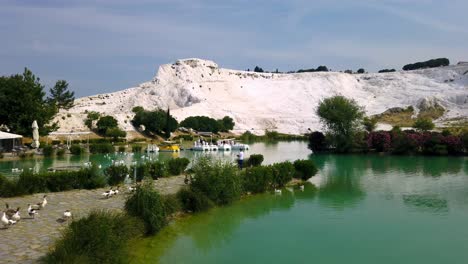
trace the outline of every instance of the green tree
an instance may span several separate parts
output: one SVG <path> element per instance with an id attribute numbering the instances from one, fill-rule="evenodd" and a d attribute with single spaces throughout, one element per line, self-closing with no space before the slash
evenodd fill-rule
<path id="1" fill-rule="evenodd" d="M 233 119 L 231 117 L 227 116 L 226 116 L 222 118 L 224 119 L 218 120 L 220 124 L 220 130 L 223 132 L 228 132 L 228 131 L 233 129 L 235 124 Z"/>
<path id="2" fill-rule="evenodd" d="M 178 123 L 176 119 L 164 110 L 159 109 L 152 111 L 141 110 L 137 111 L 132 121 L 132 125 L 138 128 L 140 125 L 144 125 L 146 133 L 149 133 L 163 135 L 168 128 L 169 132 L 173 132 L 178 128 Z M 165 120 L 168 119 L 168 121 Z"/>
<path id="3" fill-rule="evenodd" d="M 117 127 L 112 127 L 114 128 L 107 128 L 107 129 L 105 133 L 106 138 L 107 137 L 111 137 L 115 140 L 118 140 L 116 139 L 126 137 L 126 132 Z"/>
<path id="4" fill-rule="evenodd" d="M 420 131 L 428 131 L 434 129 L 435 126 L 431 119 L 427 118 L 419 118 L 414 122 L 413 127 L 414 128 Z"/>
<path id="5" fill-rule="evenodd" d="M 85 125 L 90 129 L 94 128 L 93 127 L 93 121 L 95 121 L 99 120 L 101 114 L 95 111 L 90 111 L 89 113 L 88 111 L 87 117 L 84 121 Z"/>
<path id="6" fill-rule="evenodd" d="M 349 99 L 343 96 L 334 96 L 329 98 L 324 99 L 320 102 L 316 112 L 320 119 L 327 129 L 332 139 L 332 143 L 338 152 L 349 152 L 353 144 L 353 137 L 355 133 L 359 129 L 360 123 L 364 115 L 364 111 L 362 109 L 353 99 Z"/>
<path id="7" fill-rule="evenodd" d="M 98 132 L 99 133 L 104 135 L 107 131 L 108 129 L 117 128 L 118 124 L 117 120 L 114 117 L 110 116 L 104 116 L 100 118 L 96 124 Z"/>
<path id="8" fill-rule="evenodd" d="M 377 122 L 378 121 L 374 118 L 366 117 L 364 117 L 363 121 L 363 125 L 365 129 L 367 132 L 371 132 L 375 130 Z"/>
<path id="9" fill-rule="evenodd" d="M 361 68 L 359 69 L 358 69 L 357 73 L 360 74 L 361 74 L 365 73 L 365 69 Z"/>
<path id="10" fill-rule="evenodd" d="M 18 74 L 10 76 L 4 76 L 0 77 L 0 125 L 5 125 L 9 127 L 11 132 L 26 135 L 32 135 L 31 123 L 36 119 L 40 127 L 38 132 L 43 135 L 58 128 L 57 123 L 50 123 L 57 111 L 56 107 L 48 102 L 45 98 L 44 86 L 40 83 L 40 79 L 33 74 L 29 69 L 25 68 L 22 75 Z"/>
<path id="11" fill-rule="evenodd" d="M 50 89 L 50 93 L 51 97 L 48 100 L 59 109 L 70 109 L 73 105 L 74 99 L 74 92 L 68 90 L 68 83 L 64 80 L 60 80 L 58 81 L 57 81 L 54 87 Z"/>

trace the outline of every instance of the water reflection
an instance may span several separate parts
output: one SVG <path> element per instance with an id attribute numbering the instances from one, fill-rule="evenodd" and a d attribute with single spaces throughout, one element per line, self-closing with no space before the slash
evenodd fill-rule
<path id="1" fill-rule="evenodd" d="M 445 199 L 433 194 L 423 194 L 425 195 L 417 194 L 412 194 L 410 195 L 403 195 L 403 200 L 404 204 L 418 210 L 436 213 L 447 212 L 449 211 L 448 205 L 448 201 Z"/>

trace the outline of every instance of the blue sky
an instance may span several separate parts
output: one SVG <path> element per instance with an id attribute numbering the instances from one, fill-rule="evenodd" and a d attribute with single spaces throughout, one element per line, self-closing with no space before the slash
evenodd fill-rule
<path id="1" fill-rule="evenodd" d="M 460 60 L 468 60 L 468 20 L 466 16 L 468 1 L 446 0 L 294 0 L 290 1 L 278 0 L 265 1 L 260 0 L 64 0 L 0 0 L 0 75 L 8 75 L 21 72 L 27 66 L 49 87 L 59 79 L 66 79 L 78 96 L 82 96 L 119 90 L 137 85 L 152 78 L 160 64 L 170 63 L 180 58 L 196 57 L 213 60 L 224 68 L 247 69 L 258 65 L 268 70 L 288 71 L 325 65 L 334 70 L 357 69 L 362 67 L 369 71 L 376 71 L 383 68 L 400 68 L 407 63 L 439 57 L 448 57 L 453 64 Z"/>

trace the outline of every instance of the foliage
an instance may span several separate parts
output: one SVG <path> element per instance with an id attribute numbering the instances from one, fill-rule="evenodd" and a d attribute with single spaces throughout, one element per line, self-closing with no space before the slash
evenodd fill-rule
<path id="1" fill-rule="evenodd" d="M 365 129 L 367 132 L 371 132 L 375 130 L 377 122 L 377 120 L 376 118 L 364 117 L 363 121 L 363 125 Z"/>
<path id="2" fill-rule="evenodd" d="M 93 121 L 95 121 L 99 120 L 100 116 L 100 113 L 94 111 L 90 111 L 89 113 L 88 111 L 87 117 L 84 121 L 85 125 L 90 129 L 93 129 Z"/>
<path id="3" fill-rule="evenodd" d="M 139 112 L 144 111 L 144 108 L 141 106 L 136 106 L 132 108 L 132 112 L 134 113 L 138 113 Z"/>
<path id="4" fill-rule="evenodd" d="M 90 148 L 90 152 L 94 154 L 97 153 L 114 153 L 115 151 L 115 149 L 113 145 L 109 143 L 98 143 L 94 144 L 91 144 L 89 148 Z"/>
<path id="5" fill-rule="evenodd" d="M 427 118 L 418 118 L 414 123 L 413 128 L 414 128 L 420 131 L 427 131 L 432 130 L 435 126 L 431 119 Z"/>
<path id="6" fill-rule="evenodd" d="M 365 69 L 361 68 L 357 70 L 357 73 L 360 74 L 364 74 L 365 73 Z"/>
<path id="7" fill-rule="evenodd" d="M 305 181 L 312 177 L 313 176 L 319 171 L 312 160 L 297 160 L 293 163 L 295 171 L 294 178 L 296 178 L 301 179 Z"/>
<path id="8" fill-rule="evenodd" d="M 287 183 L 292 180 L 293 177 L 295 173 L 295 169 L 293 164 L 289 161 L 285 161 L 285 162 L 276 163 L 271 166 L 272 171 L 273 183 L 275 187 L 282 187 Z"/>
<path id="9" fill-rule="evenodd" d="M 53 104 L 58 109 L 69 109 L 73 106 L 74 100 L 74 92 L 68 90 L 68 83 L 64 80 L 58 80 L 53 88 L 50 89 L 50 93 L 51 97 L 48 99 L 52 105 Z"/>
<path id="10" fill-rule="evenodd" d="M 164 202 L 160 195 L 154 188 L 152 184 L 152 181 L 148 181 L 137 187 L 136 191 L 132 195 L 128 197 L 125 203 L 125 209 L 128 214 L 140 218 L 145 224 L 147 234 L 154 234 L 156 233 L 167 224 L 166 216 L 166 212 Z"/>
<path id="11" fill-rule="evenodd" d="M 52 145 L 45 145 L 44 147 L 43 145 L 42 151 L 43 155 L 47 157 L 52 156 L 54 153 L 54 149 Z"/>
<path id="12" fill-rule="evenodd" d="M 190 187 L 194 190 L 200 191 L 216 204 L 221 205 L 228 204 L 240 197 L 242 190 L 241 183 L 241 179 L 237 173 L 238 171 L 236 166 L 226 161 L 216 160 L 204 157 L 198 160 L 197 163 L 192 166 L 192 176 L 194 179 L 191 183 Z"/>
<path id="13" fill-rule="evenodd" d="M 322 66 L 318 66 L 316 69 L 310 68 L 312 69 L 301 69 L 297 71 L 297 73 L 310 72 L 328 72 L 329 70 L 326 66 L 320 65 Z"/>
<path id="14" fill-rule="evenodd" d="M 234 120 L 230 117 L 229 116 L 225 116 L 222 119 L 218 120 L 217 120 L 219 124 L 220 130 L 222 132 L 227 132 L 233 129 L 235 125 L 235 124 Z"/>
<path id="15" fill-rule="evenodd" d="M 162 196 L 161 195 L 163 206 L 164 204 L 164 209 L 166 216 L 169 216 L 177 212 L 182 211 L 182 204 L 177 195 L 178 194 L 170 194 Z"/>
<path id="16" fill-rule="evenodd" d="M 124 146 L 119 146 L 118 148 L 118 152 L 125 152 L 126 151 L 126 147 Z"/>
<path id="17" fill-rule="evenodd" d="M 56 123 L 49 125 L 57 111 L 56 107 L 48 102 L 45 98 L 44 86 L 40 83 L 40 79 L 33 74 L 29 69 L 25 68 L 22 75 L 18 74 L 9 76 L 0 76 L 0 124 L 6 124 L 11 130 L 11 132 L 26 135 L 32 135 L 32 129 L 31 124 L 36 119 L 40 127 L 38 132 L 43 135 L 58 128 Z"/>
<path id="18" fill-rule="evenodd" d="M 247 162 L 247 166 L 254 167 L 260 166 L 264 160 L 264 156 L 261 154 L 251 154 Z"/>
<path id="19" fill-rule="evenodd" d="M 428 137 L 423 144 L 422 148 L 422 152 L 427 155 L 447 155 L 448 153 L 447 147 L 444 143 L 443 140 L 443 136 L 437 133 L 433 133 L 428 135 L 430 137 Z"/>
<path id="20" fill-rule="evenodd" d="M 93 211 L 86 217 L 73 221 L 63 233 L 61 238 L 56 242 L 53 248 L 46 256 L 41 259 L 41 263 L 101 263 L 105 264 L 124 263 L 128 263 L 129 259 L 129 254 L 127 247 L 129 240 L 140 237 L 143 233 L 144 226 L 141 221 L 133 217 L 129 217 L 123 213 L 100 211 Z"/>
<path id="21" fill-rule="evenodd" d="M 98 169 L 94 166 L 92 168 L 88 168 L 77 171 L 45 172 L 36 174 L 28 171 L 20 174 L 17 180 L 4 178 L 3 181 L 0 177 L 0 196 L 6 197 L 9 196 L 13 196 L 51 191 L 52 192 L 64 191 L 74 189 L 93 189 L 105 186 L 106 182 L 104 177 L 100 174 Z M 8 192 L 3 190 L 8 187 Z"/>
<path id="22" fill-rule="evenodd" d="M 396 70 L 394 69 L 381 69 L 383 70 L 379 70 L 378 73 L 383 73 L 396 72 Z"/>
<path id="23" fill-rule="evenodd" d="M 70 150 L 71 154 L 74 155 L 82 155 L 84 152 L 84 147 L 83 149 L 80 145 L 76 144 L 72 144 L 74 145 L 71 145 Z"/>
<path id="24" fill-rule="evenodd" d="M 106 134 L 107 130 L 109 129 L 116 128 L 118 127 L 118 123 L 116 119 L 114 117 L 110 116 L 102 116 L 104 117 L 100 117 L 96 124 L 98 133 L 99 133 L 102 135 Z"/>
<path id="25" fill-rule="evenodd" d="M 255 193 L 260 193 L 264 192 L 270 188 L 271 188 L 273 178 L 271 166 L 260 166 L 256 167 L 247 168 L 244 173 L 242 178 L 243 180 L 243 185 L 244 191 Z"/>
<path id="26" fill-rule="evenodd" d="M 182 158 L 175 158 L 171 159 L 167 162 L 168 170 L 171 175 L 179 175 L 183 172 L 184 172 L 190 162 L 190 160 L 184 157 Z"/>
<path id="27" fill-rule="evenodd" d="M 142 146 L 140 145 L 134 145 L 130 146 L 132 147 L 132 152 L 136 153 L 140 153 L 142 150 Z"/>
<path id="28" fill-rule="evenodd" d="M 154 111 L 150 111 L 142 110 L 137 112 L 132 120 L 133 126 L 138 128 L 141 125 L 145 126 L 146 129 L 145 132 L 150 133 L 162 135 L 163 132 L 174 132 L 178 126 L 177 120 L 172 116 L 163 110 L 159 109 Z"/>
<path id="29" fill-rule="evenodd" d="M 353 136 L 359 126 L 359 124 L 365 114 L 362 109 L 354 100 L 346 98 L 342 96 L 333 96 L 335 97 L 326 98 L 320 102 L 316 112 L 322 122 L 328 130 L 331 136 L 333 144 L 338 152 L 346 152 L 351 151 Z"/>
<path id="30" fill-rule="evenodd" d="M 105 135 L 106 137 L 110 137 L 116 140 L 119 138 L 123 138 L 126 137 L 126 132 L 117 127 L 113 127 L 115 128 L 107 128 Z"/>
<path id="31" fill-rule="evenodd" d="M 212 202 L 205 194 L 200 191 L 196 189 L 186 188 L 182 188 L 177 192 L 177 197 L 180 201 L 182 205 L 183 210 L 187 212 L 198 212 L 208 210 L 214 206 L 213 200 Z"/>
<path id="32" fill-rule="evenodd" d="M 263 73 L 264 71 L 261 67 L 257 66 L 255 66 L 254 71 L 255 72 Z"/>
<path id="33" fill-rule="evenodd" d="M 63 157 L 65 154 L 65 149 L 61 148 L 59 149 L 57 149 L 56 154 L 58 157 Z"/>
<path id="34" fill-rule="evenodd" d="M 384 131 L 380 131 L 376 132 L 370 132 L 367 138 L 367 144 L 370 149 L 374 149 L 378 152 L 386 152 L 390 150 L 392 144 L 391 140 L 391 136 L 389 132 Z"/>
<path id="35" fill-rule="evenodd" d="M 151 163 L 149 163 L 149 175 L 152 179 L 156 179 L 168 176 L 169 173 L 168 168 L 166 163 L 159 161 L 155 161 Z"/>
<path id="36" fill-rule="evenodd" d="M 108 177 L 108 181 L 109 185 L 115 185 L 123 183 L 126 177 L 129 173 L 129 169 L 124 165 L 113 165 L 108 167 L 107 167 L 104 172 L 107 177 Z"/>
<path id="37" fill-rule="evenodd" d="M 437 59 L 432 59 L 427 61 L 421 62 L 417 62 L 412 64 L 408 64 L 403 67 L 403 70 L 407 71 L 409 70 L 413 70 L 427 68 L 431 68 L 443 66 L 448 66 L 450 63 L 449 59 L 445 58 L 439 58 Z"/>
<path id="38" fill-rule="evenodd" d="M 214 119 L 206 116 L 191 116 L 183 120 L 180 124 L 181 127 L 191 128 L 198 131 L 211 132 L 216 133 L 218 132 L 220 128 L 220 124 Z"/>
<path id="39" fill-rule="evenodd" d="M 325 135 L 321 132 L 317 131 L 315 131 L 310 134 L 309 135 L 309 142 L 308 146 L 314 153 L 323 151 L 327 150 L 327 143 Z"/>

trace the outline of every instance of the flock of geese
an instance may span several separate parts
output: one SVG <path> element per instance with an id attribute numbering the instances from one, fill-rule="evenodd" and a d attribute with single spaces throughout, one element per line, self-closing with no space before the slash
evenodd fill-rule
<path id="1" fill-rule="evenodd" d="M 5 202 L 6 209 L 4 210 L 0 221 L 3 224 L 4 228 L 8 228 L 11 226 L 16 224 L 21 219 L 20 212 L 20 206 L 15 209 L 10 208 L 9 204 Z M 42 201 L 36 204 L 28 204 L 28 208 L 27 211 L 30 219 L 35 219 L 35 216 L 38 215 L 38 211 L 44 209 L 48 203 L 47 199 L 47 195 L 44 195 Z M 71 214 L 70 210 L 66 210 L 61 218 L 62 221 L 66 221 L 72 218 L 72 214 Z"/>

